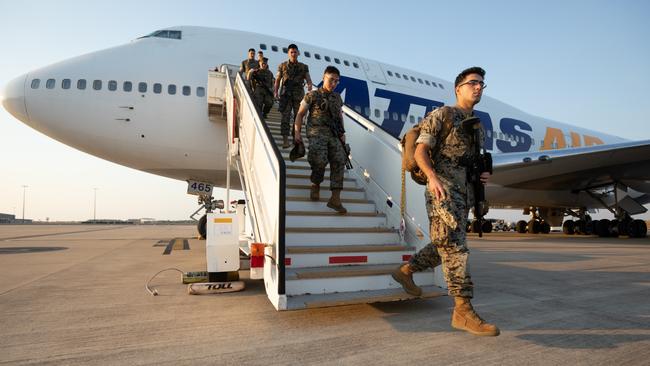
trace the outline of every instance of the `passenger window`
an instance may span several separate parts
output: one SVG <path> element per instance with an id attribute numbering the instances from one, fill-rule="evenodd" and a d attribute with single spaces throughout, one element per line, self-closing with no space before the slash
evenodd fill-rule
<path id="1" fill-rule="evenodd" d="M 401 120 L 401 122 L 406 122 L 406 116 L 405 114 L 401 114 L 400 118 Z"/>
<path id="2" fill-rule="evenodd" d="M 387 110 L 384 110 L 383 113 L 384 119 L 389 119 L 389 114 Z"/>
<path id="3" fill-rule="evenodd" d="M 487 130 L 486 133 L 487 137 L 490 138 L 492 137 L 492 132 L 491 130 Z"/>
<path id="4" fill-rule="evenodd" d="M 407 75 L 403 74 L 402 75 L 403 77 L 407 82 L 409 78 Z"/>
<path id="5" fill-rule="evenodd" d="M 332 59 L 328 56 L 324 56 L 325 61 L 330 62 L 331 60 Z"/>
<path id="6" fill-rule="evenodd" d="M 397 78 L 401 78 L 400 74 L 399 73 L 395 73 L 395 75 Z"/>
<path id="7" fill-rule="evenodd" d="M 305 57 L 311 58 L 309 57 L 311 57 L 311 53 L 309 51 L 305 51 L 304 53 Z"/>
<path id="8" fill-rule="evenodd" d="M 439 88 L 444 89 L 443 85 L 442 84 L 438 84 Z"/>
<path id="9" fill-rule="evenodd" d="M 313 55 L 315 56 L 314 57 L 318 60 L 322 59 L 321 58 L 321 56 L 317 53 Z"/>
<path id="10" fill-rule="evenodd" d="M 62 89 L 69 89 L 71 85 L 71 80 L 69 79 L 63 79 L 62 82 Z"/>
<path id="11" fill-rule="evenodd" d="M 162 91 L 162 85 L 159 83 L 154 83 L 153 86 L 153 92 L 156 94 L 160 94 Z"/>
<path id="12" fill-rule="evenodd" d="M 85 90 L 86 88 L 86 80 L 84 79 L 79 79 L 77 83 L 77 89 L 81 90 Z"/>
<path id="13" fill-rule="evenodd" d="M 287 54 L 288 52 L 288 48 L 287 47 L 283 47 L 282 49 L 283 53 Z"/>
<path id="14" fill-rule="evenodd" d="M 31 88 L 34 89 L 38 89 L 40 84 L 40 79 L 33 79 L 31 83 Z"/>
<path id="15" fill-rule="evenodd" d="M 409 118 L 409 120 L 411 124 L 415 123 L 415 117 L 412 115 L 410 115 Z"/>
<path id="16" fill-rule="evenodd" d="M 93 83 L 93 89 L 96 90 L 101 90 L 102 86 L 102 81 L 100 80 L 94 80 Z"/>
<path id="17" fill-rule="evenodd" d="M 196 92 L 197 97 L 204 97 L 205 95 L 205 88 L 203 87 L 197 87 Z"/>
<path id="18" fill-rule="evenodd" d="M 410 76 L 411 81 L 415 82 L 417 80 L 412 76 Z"/>
<path id="19" fill-rule="evenodd" d="M 374 112 L 376 118 L 379 118 L 380 116 L 380 111 L 379 109 L 375 109 Z"/>
<path id="20" fill-rule="evenodd" d="M 437 84 L 435 82 L 431 82 L 431 83 L 433 87 L 437 87 Z"/>
<path id="21" fill-rule="evenodd" d="M 365 107 L 364 110 L 364 112 L 365 116 L 369 116 L 370 114 L 370 109 L 369 107 Z"/>
<path id="22" fill-rule="evenodd" d="M 131 92 L 132 90 L 132 82 L 128 81 L 125 81 L 123 84 L 123 91 L 127 92 Z"/>
<path id="23" fill-rule="evenodd" d="M 140 82 L 138 85 L 138 91 L 141 93 L 146 93 L 147 91 L 147 83 L 145 82 Z"/>
<path id="24" fill-rule="evenodd" d="M 398 114 L 395 112 L 393 112 L 392 115 L 392 120 L 397 121 L 398 119 Z"/>
<path id="25" fill-rule="evenodd" d="M 387 73 L 389 76 L 393 76 L 393 75 L 392 71 L 388 70 Z"/>
<path id="26" fill-rule="evenodd" d="M 117 88 L 117 82 L 114 80 L 110 80 L 108 83 L 108 90 L 111 91 L 115 91 Z"/>
<path id="27" fill-rule="evenodd" d="M 334 58 L 334 60 L 336 64 L 340 64 L 340 60 L 338 58 Z"/>
<path id="28" fill-rule="evenodd" d="M 191 87 L 189 86 L 183 86 L 182 90 L 182 94 L 186 96 L 187 96 L 191 95 Z"/>
<path id="29" fill-rule="evenodd" d="M 420 84 L 423 84 L 423 80 L 420 78 L 417 79 Z"/>
<path id="30" fill-rule="evenodd" d="M 428 85 L 430 85 L 430 82 L 427 80 L 425 80 L 425 84 Z"/>
<path id="31" fill-rule="evenodd" d="M 345 66 L 350 66 L 350 65 L 349 61 L 345 60 L 343 62 Z"/>
<path id="32" fill-rule="evenodd" d="M 359 68 L 359 65 L 355 62 L 353 62 L 354 69 L 355 68 Z"/>
<path id="33" fill-rule="evenodd" d="M 48 79 L 46 82 L 46 88 L 49 89 L 53 89 L 55 85 L 55 79 Z"/>
<path id="34" fill-rule="evenodd" d="M 260 44 L 259 46 L 261 50 L 266 50 L 267 48 L 266 44 Z"/>
<path id="35" fill-rule="evenodd" d="M 354 110 L 358 113 L 361 113 L 361 107 L 357 105 L 358 106 L 354 106 Z"/>
<path id="36" fill-rule="evenodd" d="M 272 46 L 271 47 L 271 48 L 273 52 L 277 52 L 278 51 L 278 47 L 274 45 Z"/>
<path id="37" fill-rule="evenodd" d="M 423 119 L 423 117 L 419 116 L 421 117 L 418 117 L 417 121 L 418 119 L 418 123 L 420 123 Z"/>
<path id="38" fill-rule="evenodd" d="M 177 94 L 176 93 L 176 85 L 172 84 L 168 85 L 168 94 L 173 95 Z"/>

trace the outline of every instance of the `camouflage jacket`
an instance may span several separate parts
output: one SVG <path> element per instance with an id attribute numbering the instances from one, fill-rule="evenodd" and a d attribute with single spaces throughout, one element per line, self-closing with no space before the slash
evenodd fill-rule
<path id="1" fill-rule="evenodd" d="M 468 117 L 460 109 L 453 107 L 444 107 L 433 110 L 420 122 L 420 134 L 415 144 L 423 143 L 427 144 L 429 148 L 436 152 L 432 159 L 432 164 L 438 177 L 448 191 L 453 190 L 466 195 L 469 189 L 467 179 L 467 169 L 464 165 L 464 162 L 475 158 L 474 155 L 473 142 L 474 138 L 472 132 L 464 130 L 461 126 L 461 122 Z M 445 112 L 442 108 L 452 108 L 450 115 L 453 120 L 453 124 L 446 138 L 442 141 L 435 137 L 441 132 Z M 484 131 L 481 125 L 479 143 L 482 150 L 484 142 Z"/>
<path id="2" fill-rule="evenodd" d="M 306 78 L 309 71 L 308 65 L 298 62 L 293 63 L 288 61 L 285 61 L 278 66 L 278 72 L 283 84 L 283 88 L 298 89 L 302 89 L 304 81 Z"/>
<path id="3" fill-rule="evenodd" d="M 252 82 L 253 87 L 256 92 L 259 89 L 266 92 L 271 93 L 273 92 L 273 75 L 271 71 L 267 69 L 258 69 L 252 73 L 250 78 Z"/>
<path id="4" fill-rule="evenodd" d="M 306 94 L 303 100 L 306 104 L 309 111 L 309 115 L 307 123 L 307 134 L 311 135 L 323 133 L 331 133 L 330 126 L 333 126 L 340 135 L 345 133 L 342 121 L 340 120 L 341 110 L 343 103 L 340 94 L 336 92 L 327 92 L 323 87 Z"/>
<path id="5" fill-rule="evenodd" d="M 241 62 L 240 68 L 240 72 L 243 72 L 245 77 L 249 70 L 259 68 L 259 64 L 257 60 L 256 59 L 250 60 L 251 59 L 246 59 Z"/>

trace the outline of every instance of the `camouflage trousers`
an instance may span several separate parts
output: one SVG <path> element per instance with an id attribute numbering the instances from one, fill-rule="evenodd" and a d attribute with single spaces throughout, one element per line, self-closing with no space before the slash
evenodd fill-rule
<path id="1" fill-rule="evenodd" d="M 466 201 L 466 196 L 458 192 L 450 191 L 446 200 L 436 201 L 434 196 L 425 188 L 426 207 L 430 223 L 430 232 L 431 242 L 412 257 L 409 263 L 412 270 L 416 272 L 423 271 L 429 268 L 433 268 L 441 264 L 449 295 L 468 298 L 473 298 L 473 285 L 468 266 L 469 250 L 466 243 L 466 231 L 468 212 Z"/>
<path id="2" fill-rule="evenodd" d="M 343 189 L 344 172 L 346 159 L 345 151 L 339 139 L 333 136 L 331 132 L 328 130 L 317 133 L 308 130 L 309 141 L 308 152 L 308 161 L 311 167 L 312 171 L 310 179 L 313 184 L 319 184 L 324 180 L 325 168 L 329 162 L 330 168 L 330 190 Z"/>
<path id="3" fill-rule="evenodd" d="M 268 114 L 272 107 L 274 101 L 272 96 L 265 90 L 258 88 L 256 88 L 253 94 L 253 100 L 255 104 L 259 110 L 264 116 Z"/>
<path id="4" fill-rule="evenodd" d="M 280 97 L 279 110 L 282 114 L 281 123 L 281 132 L 282 136 L 286 136 L 293 135 L 291 126 L 293 122 L 292 118 L 295 118 L 298 112 L 300 104 L 304 96 L 304 91 L 302 89 L 291 92 L 287 92 Z"/>

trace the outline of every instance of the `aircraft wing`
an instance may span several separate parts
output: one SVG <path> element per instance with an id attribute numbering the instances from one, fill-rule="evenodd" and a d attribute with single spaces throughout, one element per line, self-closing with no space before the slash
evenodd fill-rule
<path id="1" fill-rule="evenodd" d="M 575 192 L 582 190 L 602 187 L 618 182 L 623 184 L 639 192 L 650 193 L 650 140 L 643 140 L 578 148 L 494 155 L 494 174 L 490 182 L 505 187 L 542 190 L 569 190 Z"/>

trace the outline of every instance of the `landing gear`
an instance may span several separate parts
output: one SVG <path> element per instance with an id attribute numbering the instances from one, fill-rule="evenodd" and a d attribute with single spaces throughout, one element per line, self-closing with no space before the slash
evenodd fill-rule
<path id="1" fill-rule="evenodd" d="M 206 213 L 197 221 L 197 230 L 199 235 L 202 240 L 206 238 L 207 217 L 207 213 L 210 213 L 217 209 L 223 209 L 225 206 L 223 200 L 215 200 L 212 196 L 204 195 L 199 195 L 198 198 L 198 202 L 201 206 L 190 216 L 191 219 L 196 220 L 194 217 L 201 210 L 205 209 Z"/>
<path id="2" fill-rule="evenodd" d="M 647 226 L 644 220 L 632 219 L 628 214 L 621 214 L 618 219 L 608 220 L 610 219 L 591 220 L 587 214 L 585 220 L 581 219 L 574 221 L 569 219 L 563 223 L 563 233 L 569 235 L 577 234 L 586 235 L 596 235 L 600 237 L 613 237 L 626 236 L 633 238 L 645 237 L 647 234 Z"/>
<path id="3" fill-rule="evenodd" d="M 524 210 L 524 214 L 530 214 L 531 218 L 528 222 L 521 220 L 517 222 L 515 229 L 518 233 L 523 233 L 540 234 L 538 233 L 546 234 L 550 233 L 551 227 L 549 223 L 540 216 L 539 209 L 535 207 L 531 207 Z M 548 209 L 544 209 L 543 212 L 548 214 Z"/>

